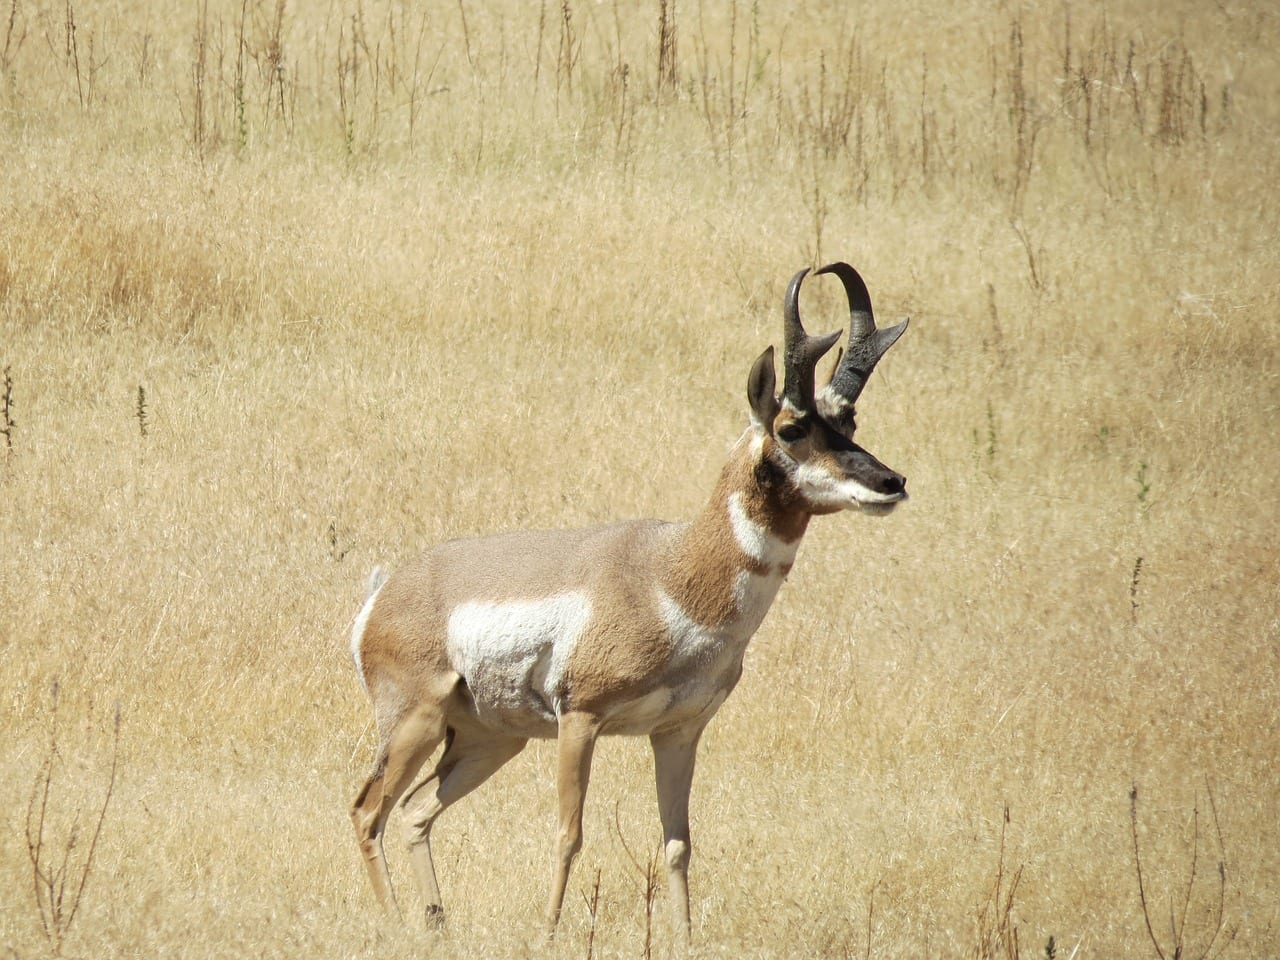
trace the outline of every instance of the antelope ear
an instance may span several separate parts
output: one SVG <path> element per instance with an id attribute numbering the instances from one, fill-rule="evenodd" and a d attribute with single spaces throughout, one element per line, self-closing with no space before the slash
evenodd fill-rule
<path id="1" fill-rule="evenodd" d="M 768 432 L 772 432 L 772 424 L 780 409 L 780 405 L 775 393 L 776 387 L 776 377 L 774 365 L 774 348 L 770 345 L 755 362 L 749 376 L 747 393 L 753 421 Z"/>

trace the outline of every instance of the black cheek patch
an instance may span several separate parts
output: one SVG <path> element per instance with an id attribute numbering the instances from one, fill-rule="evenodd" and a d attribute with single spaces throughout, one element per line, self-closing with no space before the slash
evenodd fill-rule
<path id="1" fill-rule="evenodd" d="M 754 469 L 754 479 L 762 488 L 774 488 L 786 482 L 786 473 L 782 466 L 776 462 L 767 454 L 759 460 Z"/>

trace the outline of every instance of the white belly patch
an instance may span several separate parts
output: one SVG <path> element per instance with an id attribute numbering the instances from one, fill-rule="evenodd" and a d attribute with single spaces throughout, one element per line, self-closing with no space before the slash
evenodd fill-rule
<path id="1" fill-rule="evenodd" d="M 591 603 L 584 594 L 570 592 L 543 599 L 498 602 L 474 601 L 461 604 L 450 613 L 447 625 L 447 650 L 453 667 L 467 681 L 481 718 L 524 728 L 528 723 L 541 724 L 554 717 L 554 695 L 564 675 L 565 667 L 591 616 Z"/>

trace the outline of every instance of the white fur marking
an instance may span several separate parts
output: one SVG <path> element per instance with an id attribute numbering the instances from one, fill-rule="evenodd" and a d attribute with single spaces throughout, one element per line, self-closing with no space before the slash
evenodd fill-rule
<path id="1" fill-rule="evenodd" d="M 773 535 L 770 530 L 751 519 L 743 506 L 740 493 L 734 492 L 729 496 L 728 507 L 729 517 L 735 540 L 747 556 L 759 563 L 773 566 L 793 564 L 798 547 L 798 541 L 789 543 Z"/>
<path id="2" fill-rule="evenodd" d="M 817 399 L 824 412 L 830 415 L 840 415 L 854 408 L 854 403 L 848 400 L 848 398 L 838 393 L 828 385 L 823 388 Z"/>
<path id="3" fill-rule="evenodd" d="M 474 601 L 461 604 L 450 613 L 447 626 L 447 649 L 454 668 L 467 680 L 481 710 L 487 707 L 502 711 L 527 707 L 531 696 L 545 705 L 553 704 L 568 661 L 591 616 L 591 600 L 582 593 L 571 592 L 543 599 L 499 602 Z"/>
<path id="4" fill-rule="evenodd" d="M 733 595 L 736 614 L 729 622 L 707 626 L 694 621 L 675 600 L 662 591 L 658 593 L 659 612 L 672 640 L 677 658 L 688 659 L 704 664 L 716 661 L 725 650 L 732 650 L 739 656 L 764 619 L 784 579 L 781 567 L 774 565 L 767 574 L 761 575 L 745 570 L 740 571 L 735 578 Z"/>
<path id="5" fill-rule="evenodd" d="M 385 582 L 385 577 L 380 577 L 381 568 L 376 568 L 370 579 L 371 591 L 353 624 L 350 643 L 350 647 L 357 673 L 363 688 L 368 692 L 362 661 L 362 645 L 365 630 L 376 600 Z"/>
<path id="6" fill-rule="evenodd" d="M 807 497 L 819 505 L 843 508 L 862 507 L 868 505 L 874 506 L 895 503 L 905 498 L 901 493 L 883 494 L 873 491 L 851 477 L 835 477 L 828 471 L 809 463 L 798 464 L 795 476 L 797 485 L 801 487 Z"/>
<path id="7" fill-rule="evenodd" d="M 769 604 L 766 600 L 757 610 L 730 623 L 713 627 L 703 626 L 692 619 L 677 602 L 663 591 L 657 591 L 659 612 L 674 647 L 668 676 L 677 681 L 671 688 L 662 687 L 626 709 L 624 722 L 631 728 L 639 730 L 659 703 L 657 693 L 661 691 L 668 702 L 662 709 L 662 717 L 710 717 L 724 701 L 741 672 L 742 659 L 748 642 Z M 758 581 L 762 579 L 744 571 L 740 576 L 739 589 L 747 579 Z"/>
<path id="8" fill-rule="evenodd" d="M 735 604 L 739 614 L 739 619 L 735 626 L 737 631 L 745 631 L 748 638 L 756 632 L 772 604 L 783 581 L 784 575 L 780 567 L 774 565 L 767 574 L 759 575 L 746 570 L 739 573 L 735 583 Z"/>
<path id="9" fill-rule="evenodd" d="M 691 618 L 677 602 L 663 591 L 659 590 L 658 595 L 659 612 L 671 638 L 677 656 L 690 658 L 701 661 L 706 659 L 718 645 L 718 638 L 715 631 L 699 624 Z"/>

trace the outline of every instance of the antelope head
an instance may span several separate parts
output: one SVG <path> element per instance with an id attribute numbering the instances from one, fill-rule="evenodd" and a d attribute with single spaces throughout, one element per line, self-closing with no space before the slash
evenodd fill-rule
<path id="1" fill-rule="evenodd" d="M 841 262 L 822 267 L 817 274 L 833 273 L 843 281 L 850 305 L 851 323 L 848 345 L 820 394 L 815 394 L 815 367 L 839 338 L 839 332 L 818 336 L 808 336 L 801 321 L 798 302 L 801 285 L 810 270 L 802 269 L 790 281 L 784 300 L 784 387 L 780 400 L 775 394 L 776 381 L 772 346 L 758 358 L 749 377 L 748 394 L 754 424 L 763 432 L 762 461 L 788 477 L 805 510 L 816 515 L 851 508 L 879 516 L 891 512 L 897 503 L 907 498 L 905 477 L 889 468 L 853 441 L 855 429 L 854 404 L 876 363 L 904 331 L 907 323 L 877 331 L 865 285 L 853 267 Z"/>

